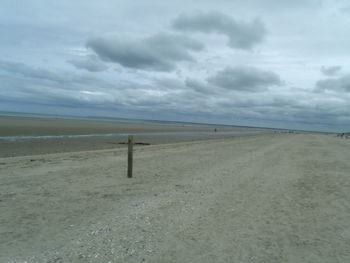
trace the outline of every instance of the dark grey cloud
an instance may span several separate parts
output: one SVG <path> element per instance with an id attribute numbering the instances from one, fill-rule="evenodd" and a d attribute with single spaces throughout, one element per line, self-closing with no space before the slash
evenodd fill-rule
<path id="1" fill-rule="evenodd" d="M 208 82 L 212 84 L 225 89 L 232 90 L 252 92 L 256 92 L 263 91 L 267 89 L 271 86 L 280 86 L 283 84 L 279 76 L 275 73 L 271 71 L 262 70 L 254 67 L 226 67 L 226 68 L 218 72 L 213 76 L 208 78 Z"/>
<path id="2" fill-rule="evenodd" d="M 203 49 L 203 45 L 199 42 L 186 36 L 180 35 L 159 33 L 159 34 L 143 39 L 134 40 L 121 38 L 122 37 L 100 37 L 90 38 L 87 42 L 87 47 L 91 48 L 102 60 L 119 63 L 121 65 L 125 67 L 145 70 L 166 71 L 170 71 L 174 69 L 178 61 L 192 61 L 194 60 L 190 52 L 197 52 Z"/>
<path id="3" fill-rule="evenodd" d="M 79 69 L 84 69 L 91 72 L 99 72 L 104 71 L 108 69 L 108 66 L 100 60 L 97 56 L 93 55 L 92 56 L 88 56 L 83 58 L 69 60 L 66 62 L 68 62 L 74 66 Z"/>
<path id="4" fill-rule="evenodd" d="M 225 34 L 229 39 L 229 44 L 231 48 L 245 49 L 249 49 L 262 42 L 267 32 L 264 25 L 260 20 L 256 19 L 250 22 L 238 21 L 231 17 L 219 12 L 211 12 L 207 13 L 199 13 L 192 15 L 179 15 L 172 23 L 173 28 L 178 30 L 190 32 L 212 33 Z"/>
<path id="5" fill-rule="evenodd" d="M 329 76 L 333 76 L 337 74 L 342 68 L 341 66 L 329 66 L 331 67 L 322 66 L 321 69 L 321 71 L 324 75 Z"/>
<path id="6" fill-rule="evenodd" d="M 326 91 L 326 90 L 342 92 L 350 92 L 350 74 L 349 74 L 339 78 L 330 78 L 318 81 L 316 84 L 316 86 L 315 91 L 318 92 Z"/>

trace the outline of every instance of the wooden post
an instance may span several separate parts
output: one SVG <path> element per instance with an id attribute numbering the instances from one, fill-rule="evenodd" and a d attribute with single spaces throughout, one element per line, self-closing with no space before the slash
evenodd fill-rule
<path id="1" fill-rule="evenodd" d="M 129 135 L 128 138 L 128 170 L 127 172 L 128 178 L 132 178 L 133 162 L 133 136 Z"/>

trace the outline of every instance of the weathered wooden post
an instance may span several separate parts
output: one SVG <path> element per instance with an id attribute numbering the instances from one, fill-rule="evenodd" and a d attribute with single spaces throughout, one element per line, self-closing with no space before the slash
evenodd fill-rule
<path id="1" fill-rule="evenodd" d="M 133 136 L 129 135 L 128 138 L 128 169 L 127 174 L 128 178 L 132 178 L 133 162 Z"/>

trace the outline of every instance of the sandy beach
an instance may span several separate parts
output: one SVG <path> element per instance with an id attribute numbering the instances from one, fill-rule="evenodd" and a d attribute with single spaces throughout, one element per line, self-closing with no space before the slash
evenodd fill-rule
<path id="1" fill-rule="evenodd" d="M 108 149 L 113 149 L 119 147 L 125 147 L 121 143 L 125 143 L 127 139 L 126 136 L 95 136 L 89 137 L 67 138 L 32 139 L 28 140 L 9 140 L 1 139 L 10 136 L 51 136 L 105 134 L 136 134 L 135 139 L 135 143 L 158 144 L 162 144 L 224 138 L 232 138 L 237 134 L 220 134 L 220 132 L 230 132 L 242 135 L 252 132 L 273 132 L 270 130 L 230 126 L 210 125 L 179 125 L 148 123 L 117 122 L 102 120 L 62 119 L 56 118 L 31 118 L 7 116 L 0 116 L 0 157 L 29 156 L 27 155 L 56 153 Z M 217 133 L 209 135 L 202 134 L 172 135 L 137 135 L 143 133 L 166 133 L 173 132 L 177 133 L 196 132 L 214 132 L 216 128 Z"/>
<path id="2" fill-rule="evenodd" d="M 247 129 L 234 126 L 207 125 L 193 125 L 189 124 L 185 125 L 180 125 L 162 124 L 146 122 L 133 122 L 112 121 L 92 119 L 86 119 L 40 118 L 5 116 L 0 116 L 0 136 L 8 136 L 31 135 L 35 136 L 40 135 L 63 135 L 86 134 L 113 133 L 125 133 L 132 132 L 136 133 L 147 132 L 172 132 L 201 131 L 212 131 L 216 128 L 222 130 L 241 130 Z"/>
<path id="3" fill-rule="evenodd" d="M 350 141 L 330 135 L 310 134 L 267 134 L 202 141 L 142 146 L 135 149 L 134 158 L 134 178 L 126 179 L 126 148 L 81 152 L 23 156 L 0 159 L 0 262 L 152 262 L 350 262 L 350 182 L 349 171 Z"/>

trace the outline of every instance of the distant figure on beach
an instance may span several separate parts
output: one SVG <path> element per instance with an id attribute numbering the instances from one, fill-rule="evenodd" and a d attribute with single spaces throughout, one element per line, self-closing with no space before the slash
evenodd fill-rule
<path id="1" fill-rule="evenodd" d="M 337 134 L 337 137 L 339 137 L 343 138 L 345 135 L 345 133 L 340 133 L 342 134 Z M 346 137 L 345 136 L 345 138 L 346 138 Z"/>
<path id="2" fill-rule="evenodd" d="M 217 132 L 217 129 L 215 127 L 214 132 Z"/>

